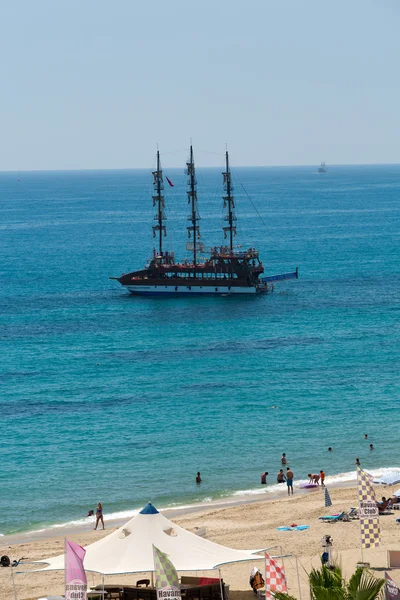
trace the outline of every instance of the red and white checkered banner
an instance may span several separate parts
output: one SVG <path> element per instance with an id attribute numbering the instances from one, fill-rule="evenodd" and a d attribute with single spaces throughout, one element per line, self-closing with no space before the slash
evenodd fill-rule
<path id="1" fill-rule="evenodd" d="M 284 565 L 281 566 L 265 552 L 265 580 L 266 596 L 266 600 L 272 600 L 274 597 L 272 592 L 287 592 L 286 578 L 285 573 Z"/>

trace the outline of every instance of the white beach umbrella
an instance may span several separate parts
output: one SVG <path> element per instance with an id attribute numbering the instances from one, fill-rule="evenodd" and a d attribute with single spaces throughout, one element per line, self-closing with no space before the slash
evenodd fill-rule
<path id="1" fill-rule="evenodd" d="M 247 561 L 252 561 L 263 558 L 256 555 L 260 550 L 239 550 L 226 547 L 201 537 L 180 527 L 158 512 L 156 508 L 149 503 L 142 511 L 123 526 L 105 537 L 87 546 L 84 561 L 85 570 L 98 572 L 106 575 L 154 571 L 153 544 L 167 555 L 178 571 L 212 570 L 224 564 Z M 40 570 L 55 570 L 64 569 L 64 554 L 35 562 L 47 563 L 49 565 Z"/>
<path id="2" fill-rule="evenodd" d="M 380 482 L 381 483 L 387 485 L 392 485 L 400 483 L 400 471 L 392 471 L 388 473 L 381 477 Z"/>

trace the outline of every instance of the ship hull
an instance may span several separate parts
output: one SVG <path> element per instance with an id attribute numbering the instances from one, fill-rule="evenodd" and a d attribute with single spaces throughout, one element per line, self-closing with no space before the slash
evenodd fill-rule
<path id="1" fill-rule="evenodd" d="M 231 295 L 254 295 L 258 293 L 266 292 L 268 288 L 252 286 L 217 286 L 213 287 L 209 286 L 191 286 L 147 285 L 126 285 L 125 287 L 132 295 L 149 296 L 163 296 L 168 295 L 172 296 L 183 295 L 187 296 L 202 295 L 222 296 Z"/>

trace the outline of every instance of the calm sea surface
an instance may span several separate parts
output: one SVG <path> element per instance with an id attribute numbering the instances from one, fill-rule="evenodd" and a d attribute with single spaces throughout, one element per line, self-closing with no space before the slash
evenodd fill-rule
<path id="1" fill-rule="evenodd" d="M 238 244 L 258 246 L 267 274 L 293 270 L 299 265 L 300 280 L 280 283 L 272 295 L 254 298 L 134 298 L 108 277 L 142 267 L 152 248 L 151 171 L 0 173 L 0 530 L 2 534 L 78 521 L 101 500 L 107 516 L 129 512 L 152 500 L 158 507 L 177 506 L 259 489 L 260 472 L 268 470 L 273 484 L 283 450 L 287 453 L 297 480 L 323 468 L 330 475 L 344 476 L 353 470 L 356 456 L 368 470 L 399 465 L 400 277 L 400 165 L 367 167 L 331 167 L 326 175 L 317 175 L 312 168 L 249 168 L 233 171 L 238 217 Z M 221 169 L 198 169 L 198 190 L 203 242 L 209 245 L 222 243 Z M 187 204 L 183 170 L 165 172 L 176 186 L 166 190 L 169 248 L 185 257 Z M 193 477 L 200 469 L 204 482 L 196 487 Z"/>

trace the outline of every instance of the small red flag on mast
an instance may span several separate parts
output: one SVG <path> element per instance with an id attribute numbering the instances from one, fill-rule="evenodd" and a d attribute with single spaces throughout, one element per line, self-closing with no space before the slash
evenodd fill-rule
<path id="1" fill-rule="evenodd" d="M 174 187 L 174 185 L 168 177 L 166 177 L 167 181 L 171 187 Z"/>

